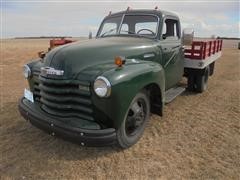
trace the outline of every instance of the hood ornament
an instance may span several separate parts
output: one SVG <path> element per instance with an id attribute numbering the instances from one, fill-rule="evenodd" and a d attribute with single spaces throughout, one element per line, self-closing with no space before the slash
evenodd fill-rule
<path id="1" fill-rule="evenodd" d="M 61 76 L 65 73 L 64 72 L 63 70 L 57 70 L 51 67 L 42 67 L 41 70 L 41 74 L 44 75 L 54 75 Z"/>

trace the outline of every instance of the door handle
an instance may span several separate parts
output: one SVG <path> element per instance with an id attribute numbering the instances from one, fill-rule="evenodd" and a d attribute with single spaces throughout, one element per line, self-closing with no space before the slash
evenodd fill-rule
<path id="1" fill-rule="evenodd" d="M 146 53 L 148 54 L 144 54 L 144 58 L 150 58 L 155 56 L 155 54 L 153 53 Z"/>

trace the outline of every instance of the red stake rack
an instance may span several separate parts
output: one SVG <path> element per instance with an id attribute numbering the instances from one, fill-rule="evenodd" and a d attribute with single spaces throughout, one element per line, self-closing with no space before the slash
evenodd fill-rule
<path id="1" fill-rule="evenodd" d="M 210 41 L 193 41 L 192 45 L 188 47 L 185 47 L 185 53 L 184 51 L 185 58 L 200 60 L 203 60 L 212 55 L 213 55 L 218 52 L 222 50 L 222 40 L 212 40 Z"/>

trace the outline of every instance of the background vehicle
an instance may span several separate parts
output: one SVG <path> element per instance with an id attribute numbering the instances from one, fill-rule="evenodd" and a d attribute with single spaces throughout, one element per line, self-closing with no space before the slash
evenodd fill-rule
<path id="1" fill-rule="evenodd" d="M 179 86 L 182 77 L 186 76 L 188 80 L 187 88 L 191 91 L 202 92 L 206 89 L 209 76 L 213 75 L 214 69 L 214 62 L 221 56 L 222 40 L 208 41 L 193 41 L 193 31 L 183 31 L 182 37 L 179 18 L 173 13 L 155 10 L 128 10 L 122 12 L 111 14 L 105 18 L 99 28 L 96 38 L 85 42 L 75 42 L 54 48 L 44 56 L 24 66 L 24 75 L 28 79 L 30 90 L 25 90 L 24 97 L 20 100 L 19 109 L 22 115 L 34 125 L 49 132 L 53 135 L 57 135 L 78 141 L 83 145 L 109 145 L 117 142 L 122 148 L 128 148 L 137 142 L 142 135 L 151 112 L 162 116 L 164 104 L 170 102 L 185 90 L 184 86 Z"/>

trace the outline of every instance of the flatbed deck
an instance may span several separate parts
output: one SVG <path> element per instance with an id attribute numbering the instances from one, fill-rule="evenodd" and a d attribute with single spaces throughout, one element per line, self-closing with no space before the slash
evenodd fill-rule
<path id="1" fill-rule="evenodd" d="M 185 68 L 202 69 L 203 69 L 210 64 L 220 58 L 222 54 L 221 49 L 222 51 L 222 40 L 204 40 L 202 41 L 193 41 L 192 45 L 187 47 L 185 47 L 184 54 L 185 55 L 184 66 Z"/>

